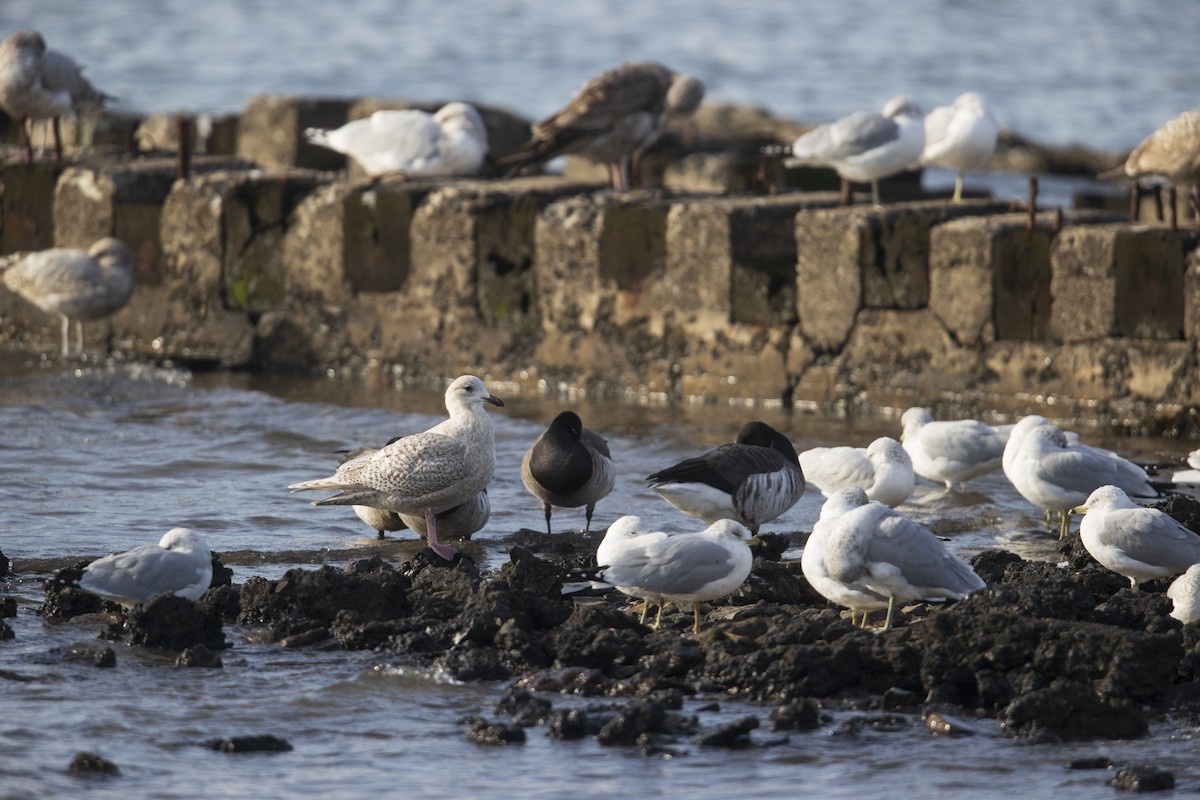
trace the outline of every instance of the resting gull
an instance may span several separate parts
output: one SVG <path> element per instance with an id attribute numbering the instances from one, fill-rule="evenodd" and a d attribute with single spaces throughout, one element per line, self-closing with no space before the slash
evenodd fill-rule
<path id="1" fill-rule="evenodd" d="M 845 181 L 870 183 L 874 205 L 881 205 L 877 181 L 904 171 L 920 158 L 925 142 L 924 123 L 920 109 L 909 98 L 901 96 L 890 99 L 881 112 L 860 111 L 831 123 L 821 125 L 797 138 L 790 147 L 791 155 L 783 161 L 788 167 L 810 165 L 833 167 Z"/>
<path id="2" fill-rule="evenodd" d="M 1193 564 L 1168 587 L 1166 594 L 1173 602 L 1174 606 L 1170 616 L 1186 624 L 1200 620 L 1200 564 Z"/>
<path id="3" fill-rule="evenodd" d="M 1004 431 L 976 420 L 968 419 L 936 421 L 926 408 L 912 407 L 905 411 L 901 418 L 903 430 L 901 440 L 912 461 L 915 473 L 929 480 L 943 484 L 950 489 L 956 489 L 973 478 L 990 472 L 1000 467 L 1007 437 Z"/>
<path id="4" fill-rule="evenodd" d="M 320 489 L 339 491 L 334 496 L 318 501 L 313 505 L 365 505 L 410 515 L 424 515 L 429 547 L 445 559 L 452 559 L 456 550 L 438 542 L 435 514 L 472 500 L 488 486 L 494 471 L 494 436 L 492 423 L 483 404 L 503 406 L 503 402 L 489 393 L 482 380 L 475 376 L 465 375 L 453 380 L 445 394 L 445 402 L 450 417 L 427 431 L 400 438 L 374 452 L 346 462 L 331 477 L 290 485 L 292 491 Z"/>
<path id="5" fill-rule="evenodd" d="M 669 535 L 660 531 L 643 530 L 641 518 L 633 515 L 626 515 L 617 519 L 610 525 L 597 549 L 595 556 L 598 567 L 602 569 L 615 561 L 625 549 L 633 544 L 632 539 L 640 539 L 636 546 L 643 547 L 652 540 L 664 539 Z M 643 604 L 639 622 L 644 623 L 647 612 L 651 604 L 656 602 L 661 604 L 661 598 L 633 587 L 627 587 L 624 593 L 643 600 Z M 608 585 L 592 582 L 593 587 L 600 588 Z"/>
<path id="6" fill-rule="evenodd" d="M 647 476 L 652 489 L 680 511 L 709 523 L 725 517 L 744 523 L 755 535 L 762 524 L 774 520 L 793 506 L 803 494 L 805 481 L 795 450 L 786 437 L 765 423 L 753 420 L 742 427 L 734 443 L 724 445 Z"/>
<path id="7" fill-rule="evenodd" d="M 193 601 L 198 599 L 212 583 L 212 555 L 206 542 L 191 529 L 174 528 L 164 534 L 157 544 L 144 545 L 93 561 L 86 567 L 78 582 L 79 588 L 128 607 L 163 593 L 171 593 Z"/>
<path id="8" fill-rule="evenodd" d="M 1200 537 L 1161 510 L 1136 505 L 1118 486 L 1104 485 L 1092 492 L 1083 505 L 1075 510 L 1084 514 L 1080 524 L 1081 539 L 1088 552 L 1104 567 L 1129 579 L 1132 587 L 1137 590 L 1139 582 L 1178 575 L 1200 561 Z"/>
<path id="9" fill-rule="evenodd" d="M 1019 421 L 1010 434 L 1010 439 L 1004 455 L 1004 471 L 1010 482 L 1027 501 L 1049 512 L 1060 514 L 1059 536 L 1064 539 L 1069 529 L 1072 510 L 1085 502 L 1090 494 L 1100 487 L 1110 484 L 1117 486 L 1126 494 L 1138 497 L 1156 497 L 1160 494 L 1141 467 L 1108 450 L 1073 442 L 1057 427 L 1040 416 L 1032 415 Z"/>
<path id="10" fill-rule="evenodd" d="M 1144 177 L 1155 177 L 1188 190 L 1196 209 L 1197 223 L 1200 224 L 1200 197 L 1197 183 L 1200 179 L 1200 109 L 1193 109 L 1184 112 L 1169 120 L 1143 140 L 1128 156 L 1124 165 L 1124 173 L 1134 181 L 1135 185 Z"/>
<path id="11" fill-rule="evenodd" d="M 82 321 L 98 319 L 115 313 L 129 302 L 134 285 L 135 259 L 133 252 L 122 242 L 114 238 L 103 238 L 94 243 L 87 251 L 68 248 L 54 248 L 42 251 L 17 253 L 0 258 L 0 270 L 4 285 L 44 311 L 59 314 L 62 320 L 62 356 L 69 355 L 70 322 L 75 321 L 77 350 L 82 352 Z"/>
<path id="12" fill-rule="evenodd" d="M 644 151 L 655 143 L 672 120 L 688 118 L 700 106 L 706 88 L 697 78 L 677 73 L 658 62 L 625 62 L 589 80 L 561 110 L 533 125 L 531 139 L 515 152 L 497 161 L 513 173 L 562 155 L 575 154 L 608 166 L 612 187 L 621 192 L 630 188 L 632 166 Z"/>
<path id="13" fill-rule="evenodd" d="M 36 31 L 24 30 L 13 34 L 0 43 L 0 107 L 16 120 L 25 139 L 28 160 L 32 162 L 33 154 L 30 131 L 26 127 L 26 121 L 48 119 L 53 121 L 56 157 L 61 161 L 62 147 L 58 119 L 84 108 L 99 107 L 112 98 L 92 85 L 83 75 L 83 68 L 65 53 L 48 48 L 42 35 Z"/>
<path id="14" fill-rule="evenodd" d="M 888 605 L 888 597 L 875 592 L 858 582 L 843 582 L 830 577 L 825 558 L 830 555 L 828 543 L 835 521 L 848 512 L 866 505 L 870 500 L 862 488 L 857 486 L 849 486 L 830 493 L 820 512 L 820 516 L 804 545 L 801 561 L 803 574 L 813 588 L 826 599 L 850 610 L 851 624 L 855 623 L 857 614 L 862 613 L 861 625 L 865 628 L 870 611 L 886 609 Z"/>
<path id="15" fill-rule="evenodd" d="M 998 138 L 999 126 L 987 101 L 979 93 L 969 92 L 958 96 L 952 105 L 937 107 L 926 116 L 924 121 L 925 143 L 920 159 L 920 164 L 931 164 L 955 171 L 956 177 L 953 202 L 961 202 L 964 172 L 981 167 L 994 152 Z"/>
<path id="16" fill-rule="evenodd" d="M 615 481 L 615 471 L 607 440 L 583 426 L 578 415 L 572 411 L 562 411 L 551 423 L 524 455 L 521 465 L 522 481 L 529 492 L 542 501 L 548 533 L 552 533 L 551 524 L 552 507 L 575 508 L 586 505 L 585 531 L 589 531 L 596 503 L 611 492 Z"/>
<path id="17" fill-rule="evenodd" d="M 883 630 L 891 628 L 896 600 L 907 602 L 921 600 L 960 599 L 986 585 L 967 563 L 947 551 L 942 541 L 924 526 L 879 503 L 868 502 L 832 514 L 817 548 L 823 567 L 819 573 L 840 584 L 843 592 L 869 592 L 887 599 L 887 616 Z M 828 500 L 827 504 L 854 505 L 866 499 L 860 488 L 849 488 L 846 495 Z"/>
<path id="18" fill-rule="evenodd" d="M 669 602 L 692 602 L 694 617 L 693 632 L 699 634 L 699 606 L 701 602 L 721 598 L 737 590 L 750 574 L 753 558 L 748 544 L 752 534 L 743 526 L 734 520 L 720 519 L 701 532 L 664 535 L 654 534 L 622 537 L 597 573 L 605 582 L 626 594 L 660 604 L 654 628 L 661 622 L 662 604 Z"/>
<path id="19" fill-rule="evenodd" d="M 477 109 L 466 103 L 454 102 L 445 105 L 433 114 L 415 109 L 375 111 L 370 117 L 351 121 L 334 130 L 311 128 L 304 130 L 308 142 L 351 156 L 369 175 L 375 176 L 395 172 L 411 177 L 470 176 L 478 173 L 488 153 L 487 129 Z"/>
<path id="20" fill-rule="evenodd" d="M 844 447 L 814 448 L 800 453 L 799 460 L 806 481 L 816 487 L 828 498 L 843 488 L 856 485 L 864 490 L 867 498 L 894 507 L 906 501 L 914 490 L 915 478 L 911 458 L 899 442 L 889 437 L 879 437 L 866 448 Z"/>

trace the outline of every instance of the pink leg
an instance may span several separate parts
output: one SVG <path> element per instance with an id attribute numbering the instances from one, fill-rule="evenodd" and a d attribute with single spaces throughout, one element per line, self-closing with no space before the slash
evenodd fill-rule
<path id="1" fill-rule="evenodd" d="M 439 544 L 436 532 L 436 518 L 431 508 L 426 508 L 425 513 L 425 519 L 427 527 L 427 543 L 430 549 L 447 561 L 452 561 L 458 551 L 451 546 Z"/>

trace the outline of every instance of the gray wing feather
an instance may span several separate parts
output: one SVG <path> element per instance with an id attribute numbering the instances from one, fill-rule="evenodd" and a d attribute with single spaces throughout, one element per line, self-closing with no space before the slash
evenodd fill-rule
<path id="1" fill-rule="evenodd" d="M 604 573 L 604 579 L 614 585 L 635 587 L 650 593 L 667 595 L 692 593 L 712 582 L 726 576 L 730 572 L 731 560 L 728 548 L 707 540 L 680 534 L 649 542 L 644 548 L 625 548 Z"/>
<path id="2" fill-rule="evenodd" d="M 87 567 L 79 582 L 81 588 L 101 595 L 143 600 L 165 592 L 172 592 L 186 587 L 201 579 L 206 565 L 198 563 L 194 554 L 168 550 L 155 546 L 146 546 L 98 560 Z"/>

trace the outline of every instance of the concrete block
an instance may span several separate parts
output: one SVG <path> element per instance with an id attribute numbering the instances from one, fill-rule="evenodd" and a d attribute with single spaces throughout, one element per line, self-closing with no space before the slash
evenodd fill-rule
<path id="1" fill-rule="evenodd" d="M 346 122 L 350 101 L 342 99 L 296 97 L 277 95 L 259 95 L 250 100 L 238 121 L 237 154 L 268 169 L 299 167 L 323 170 L 337 170 L 345 167 L 347 159 L 339 153 L 309 144 L 304 139 L 303 132 L 307 127 L 337 128 Z"/>
<path id="2" fill-rule="evenodd" d="M 953 204 L 935 200 L 874 208 L 863 206 L 805 211 L 796 215 L 797 279 L 797 314 L 801 331 L 817 350 L 834 351 L 845 342 L 860 308 L 918 309 L 927 305 L 929 298 L 928 258 L 930 230 L 939 223 L 965 216 L 997 213 L 1006 207 L 989 201 L 969 201 Z"/>
<path id="3" fill-rule="evenodd" d="M 1110 224 L 1069 229 L 1062 232 L 1051 248 L 1052 279 L 1051 288 L 1053 299 L 1050 328 L 1052 337 L 1062 342 L 1082 342 L 1108 337 L 1120 337 L 1173 340 L 1182 338 L 1184 327 L 1184 275 L 1186 252 L 1195 246 L 1195 234 L 1122 224 Z"/>
<path id="4" fill-rule="evenodd" d="M 46 249 L 54 245 L 54 197 L 56 184 L 65 167 L 50 160 L 37 160 L 27 164 L 22 154 L 0 165 L 0 182 L 3 186 L 3 192 L 0 196 L 0 252 L 6 254 L 21 251 L 34 251 Z"/>

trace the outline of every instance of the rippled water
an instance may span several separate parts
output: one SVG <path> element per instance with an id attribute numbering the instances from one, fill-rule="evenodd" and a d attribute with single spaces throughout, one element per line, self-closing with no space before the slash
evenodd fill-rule
<path id="1" fill-rule="evenodd" d="M 893 94 L 908 93 L 928 107 L 947 103 L 961 91 L 978 90 L 992 101 L 1003 124 L 1049 144 L 1080 142 L 1096 148 L 1129 148 L 1167 119 L 1196 104 L 1195 32 L 1200 29 L 1200 6 L 1191 0 L 1106 0 L 1048 3 L 1037 0 L 913 0 L 899 4 L 873 0 L 761 0 L 754 2 L 667 0 L 651 3 L 530 0 L 410 0 L 401 4 L 384 0 L 267 0 L 251 3 L 234 0 L 158 0 L 152 3 L 81 2 L 77 0 L 8 0 L 0 5 L 0 33 L 30 26 L 89 66 L 91 77 L 130 108 L 146 111 L 237 111 L 256 93 L 277 92 L 334 96 L 384 96 L 414 99 L 462 99 L 503 106 L 536 118 L 558 108 L 586 78 L 623 60 L 653 58 L 704 78 L 711 100 L 761 105 L 793 119 L 829 120 L 861 108 L 878 108 Z"/>
<path id="2" fill-rule="evenodd" d="M 199 375 L 134 365 L 98 366 L 70 371 L 41 366 L 0 380 L 0 545 L 18 571 L 1 586 L 19 601 L 14 640 L 0 643 L 0 796 L 229 797 L 310 795 L 352 797 L 398 791 L 419 796 L 525 797 L 684 796 L 698 798 L 795 796 L 797 786 L 822 797 L 953 796 L 1003 797 L 1022 790 L 1068 798 L 1092 798 L 1104 790 L 1105 773 L 1067 771 L 1070 759 L 1102 752 L 1119 761 L 1148 761 L 1174 771 L 1181 787 L 1200 787 L 1194 726 L 1176 718 L 1157 722 L 1151 738 L 1134 742 L 1031 747 L 1006 739 L 994 721 L 981 722 L 982 735 L 947 740 L 928 738 L 914 717 L 893 730 L 840 731 L 857 713 L 843 710 L 822 730 L 786 737 L 761 728 L 748 751 L 716 751 L 681 742 L 679 758 L 646 757 L 630 749 L 551 740 L 532 728 L 526 745 L 489 749 L 466 743 L 460 717 L 490 712 L 505 685 L 461 685 L 404 665 L 402 659 L 372 653 L 291 651 L 245 638 L 246 631 L 228 625 L 224 670 L 176 669 L 160 654 L 117 644 L 117 667 L 108 671 L 65 659 L 71 647 L 94 645 L 102 623 L 94 617 L 50 624 L 36 614 L 46 569 L 151 541 L 174 524 L 195 527 L 221 552 L 239 584 L 253 574 L 273 578 L 295 565 L 340 564 L 377 552 L 398 562 L 421 546 L 404 537 L 382 543 L 345 508 L 316 508 L 284 488 L 294 481 L 329 474 L 338 450 L 425 428 L 442 413 L 440 394 L 332 381 Z M 666 528 L 695 527 L 643 487 L 643 475 L 727 439 L 750 414 L 788 431 L 799 448 L 836 443 L 862 444 L 899 428 L 893 418 L 834 420 L 770 409 L 612 404 L 575 405 L 587 424 L 608 436 L 620 470 L 617 488 L 596 510 L 597 529 L 628 512 Z M 1054 542 L 1038 531 L 1041 520 L 999 476 L 991 476 L 966 495 L 948 495 L 925 485 L 905 511 L 929 523 L 964 554 L 996 545 L 1051 558 Z M 497 566 L 515 541 L 541 542 L 541 507 L 519 484 L 519 456 L 561 403 L 513 396 L 495 413 L 498 469 L 491 490 L 494 515 L 468 548 L 476 560 Z M 267 733 L 285 736 L 296 751 L 278 755 L 225 756 L 199 746 L 208 738 Z M 119 764 L 122 778 L 96 781 L 70 777 L 65 767 L 78 751 L 94 751 Z M 822 502 L 815 492 L 770 527 L 802 541 Z M 1160 460 L 1183 453 L 1187 443 L 1120 440 L 1122 451 Z M 720 710 L 699 712 L 706 725 L 756 712 L 763 720 L 770 708 L 722 700 Z M 583 513 L 562 511 L 556 521 L 579 526 Z M 554 695 L 555 705 L 578 701 Z"/>

